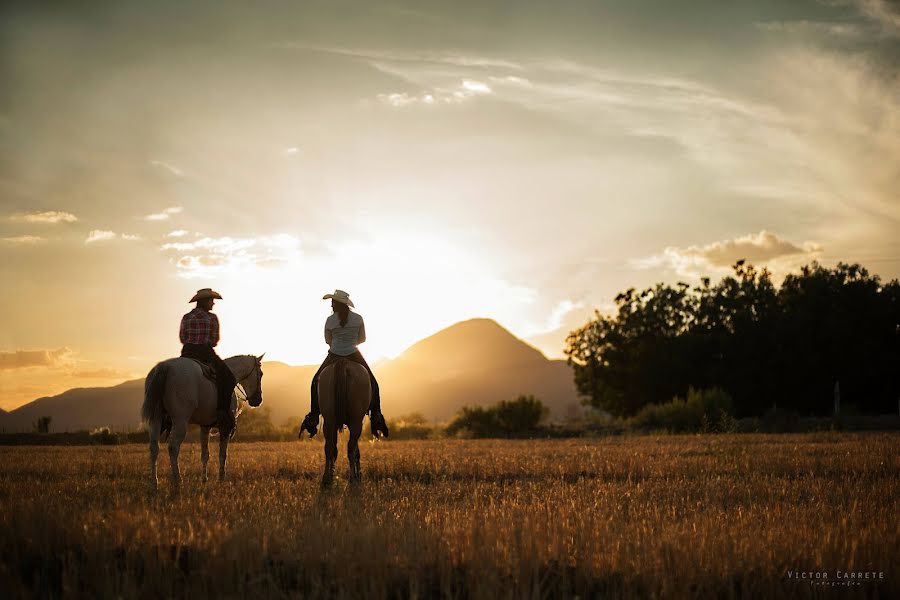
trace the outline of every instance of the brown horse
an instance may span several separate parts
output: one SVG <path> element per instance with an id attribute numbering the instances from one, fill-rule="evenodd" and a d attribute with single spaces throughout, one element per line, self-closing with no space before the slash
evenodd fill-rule
<path id="1" fill-rule="evenodd" d="M 350 429 L 347 450 L 351 483 L 359 483 L 361 477 L 360 462 L 360 453 L 358 443 L 362 430 L 364 417 L 369 410 L 371 394 L 371 386 L 368 372 L 364 366 L 346 359 L 342 359 L 324 368 L 320 374 L 318 384 L 318 393 L 320 408 L 324 421 L 323 431 L 325 440 L 325 470 L 322 481 L 322 486 L 329 486 L 333 482 L 335 465 L 338 453 L 337 444 L 338 432 L 346 426 Z"/>

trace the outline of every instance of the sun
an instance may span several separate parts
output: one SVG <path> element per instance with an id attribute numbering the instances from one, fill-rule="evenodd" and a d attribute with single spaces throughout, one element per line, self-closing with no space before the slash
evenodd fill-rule
<path id="1" fill-rule="evenodd" d="M 267 358 L 293 364 L 315 364 L 322 361 L 328 349 L 324 342 L 323 325 L 330 312 L 330 303 L 321 296 L 338 288 L 350 292 L 355 308 L 366 320 L 367 340 L 359 349 L 370 362 L 394 357 L 419 340 L 458 321 L 486 315 L 493 305 L 529 304 L 533 299 L 528 291 L 518 288 L 493 275 L 493 265 L 471 241 L 434 228 L 402 226 L 367 222 L 368 236 L 330 241 L 325 252 L 304 254 L 302 242 L 296 255 L 274 267 L 244 265 L 241 270 L 225 273 L 220 289 L 227 299 L 216 306 L 223 322 L 222 353 L 266 353 Z"/>

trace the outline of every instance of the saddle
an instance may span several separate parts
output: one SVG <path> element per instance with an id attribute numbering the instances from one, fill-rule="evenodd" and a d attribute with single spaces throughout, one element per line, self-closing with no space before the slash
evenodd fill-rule
<path id="1" fill-rule="evenodd" d="M 214 368 L 210 365 L 200 360 L 193 358 L 183 357 L 193 361 L 201 367 L 201 371 L 204 377 L 209 380 L 215 384 L 216 382 L 216 373 Z"/>

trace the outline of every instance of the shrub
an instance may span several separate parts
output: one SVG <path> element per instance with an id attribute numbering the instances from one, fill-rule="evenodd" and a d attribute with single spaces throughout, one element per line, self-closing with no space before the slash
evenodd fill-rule
<path id="1" fill-rule="evenodd" d="M 247 408 L 241 411 L 237 422 L 238 430 L 238 434 L 250 435 L 264 437 L 276 435 L 277 431 L 271 420 L 271 410 L 269 406 L 258 408 Z"/>
<path id="2" fill-rule="evenodd" d="M 737 422 L 731 417 L 732 405 L 731 397 L 720 388 L 712 388 L 704 390 L 697 390 L 690 387 L 686 398 L 675 397 L 669 402 L 662 404 L 648 404 L 630 420 L 629 424 L 638 428 L 663 429 L 675 432 L 697 431 L 708 432 L 726 432 L 735 430 Z"/>
<path id="3" fill-rule="evenodd" d="M 89 432 L 89 439 L 92 444 L 109 445 L 115 445 L 121 443 L 122 441 L 118 435 L 110 430 L 110 428 L 106 426 L 102 426 L 94 429 Z"/>
<path id="4" fill-rule="evenodd" d="M 464 407 L 447 427 L 447 433 L 451 435 L 467 434 L 473 437 L 484 437 L 517 435 L 536 431 L 540 423 L 549 412 L 540 400 L 531 395 L 521 395 L 514 400 L 506 401 L 487 407 Z"/>
<path id="5" fill-rule="evenodd" d="M 420 412 L 410 414 L 387 421 L 390 431 L 390 439 L 395 440 L 420 439 L 427 439 L 439 437 L 439 430 L 428 422 Z"/>

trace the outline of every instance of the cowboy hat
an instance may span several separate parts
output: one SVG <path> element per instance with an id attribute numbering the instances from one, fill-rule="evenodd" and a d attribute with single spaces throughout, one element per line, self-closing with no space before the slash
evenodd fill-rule
<path id="1" fill-rule="evenodd" d="M 351 301 L 347 292 L 342 290 L 336 289 L 333 294 L 327 294 L 323 296 L 323 299 L 328 299 L 330 298 L 347 305 L 351 307 L 355 307 L 352 301 Z"/>
<path id="2" fill-rule="evenodd" d="M 197 291 L 197 293 L 193 296 L 189 302 L 194 302 L 209 298 L 222 299 L 222 297 L 219 293 L 215 291 L 210 288 L 204 288 Z"/>

